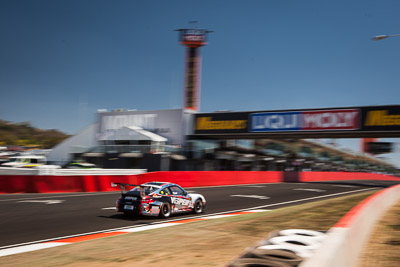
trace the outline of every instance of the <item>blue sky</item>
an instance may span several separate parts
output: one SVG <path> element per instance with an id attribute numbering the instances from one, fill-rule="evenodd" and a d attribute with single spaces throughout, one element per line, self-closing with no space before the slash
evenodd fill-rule
<path id="1" fill-rule="evenodd" d="M 371 42 L 371 36 L 400 33 L 400 2 L 396 0 L 371 1 L 281 0 L 204 0 L 200 1 L 150 0 L 111 1 L 49 0 L 1 0 L 0 5 L 0 119 L 16 122 L 29 121 L 36 127 L 59 130 L 72 134 L 77 132 L 94 121 L 96 110 L 122 108 L 145 110 L 181 108 L 182 99 L 184 48 L 178 44 L 178 37 L 174 29 L 190 27 L 189 21 L 198 20 L 198 27 L 216 31 L 209 36 L 209 45 L 202 48 L 203 61 L 202 72 L 201 112 L 221 110 L 267 110 L 400 104 L 400 37 Z"/>

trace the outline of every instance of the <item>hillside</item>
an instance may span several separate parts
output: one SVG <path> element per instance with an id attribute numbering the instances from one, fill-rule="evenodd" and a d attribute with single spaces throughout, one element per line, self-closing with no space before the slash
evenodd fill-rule
<path id="1" fill-rule="evenodd" d="M 9 121 L 0 120 L 0 146 L 8 146 L 12 145 L 21 146 L 35 146 L 46 149 L 51 148 L 64 140 L 70 136 L 66 134 L 54 129 L 48 130 L 39 129 L 32 126 L 29 122 L 15 123 L 7 122 Z"/>

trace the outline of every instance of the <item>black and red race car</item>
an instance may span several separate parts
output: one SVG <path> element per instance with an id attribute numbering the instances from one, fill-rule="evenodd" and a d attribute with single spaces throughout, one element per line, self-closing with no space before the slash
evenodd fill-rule
<path id="1" fill-rule="evenodd" d="M 111 183 L 114 187 L 119 185 L 121 188 L 121 196 L 116 202 L 116 207 L 118 212 L 122 212 L 127 215 L 137 215 L 158 216 L 162 218 L 167 218 L 173 214 L 192 212 L 197 214 L 203 212 L 206 204 L 206 201 L 203 195 L 199 194 L 190 194 L 177 184 L 164 182 L 150 182 L 139 185 L 120 183 Z M 126 186 L 134 188 L 128 191 L 124 190 Z"/>

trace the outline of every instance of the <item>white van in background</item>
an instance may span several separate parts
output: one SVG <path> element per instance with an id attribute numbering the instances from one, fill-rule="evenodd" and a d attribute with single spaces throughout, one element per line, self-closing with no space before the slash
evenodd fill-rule
<path id="1" fill-rule="evenodd" d="M 32 168 L 47 164 L 46 163 L 46 158 L 45 156 L 35 155 L 27 155 L 23 156 L 18 156 L 10 157 L 9 160 L 11 161 L 1 164 L 1 167 L 5 167 L 24 168 Z"/>

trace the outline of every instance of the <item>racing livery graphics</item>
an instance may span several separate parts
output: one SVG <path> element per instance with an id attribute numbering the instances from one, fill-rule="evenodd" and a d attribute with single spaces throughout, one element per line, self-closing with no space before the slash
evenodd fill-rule
<path id="1" fill-rule="evenodd" d="M 183 188 L 176 184 L 161 182 L 149 182 L 144 184 L 138 185 L 119 183 L 112 183 L 112 186 L 117 186 L 118 184 L 121 188 L 121 197 L 116 202 L 116 207 L 118 212 L 122 212 L 127 215 L 137 215 L 158 216 L 162 218 L 166 218 L 174 214 L 187 212 L 202 213 L 204 210 L 206 203 L 204 196 L 197 194 L 188 194 Z M 125 192 L 125 186 L 134 187 L 130 190 Z"/>

